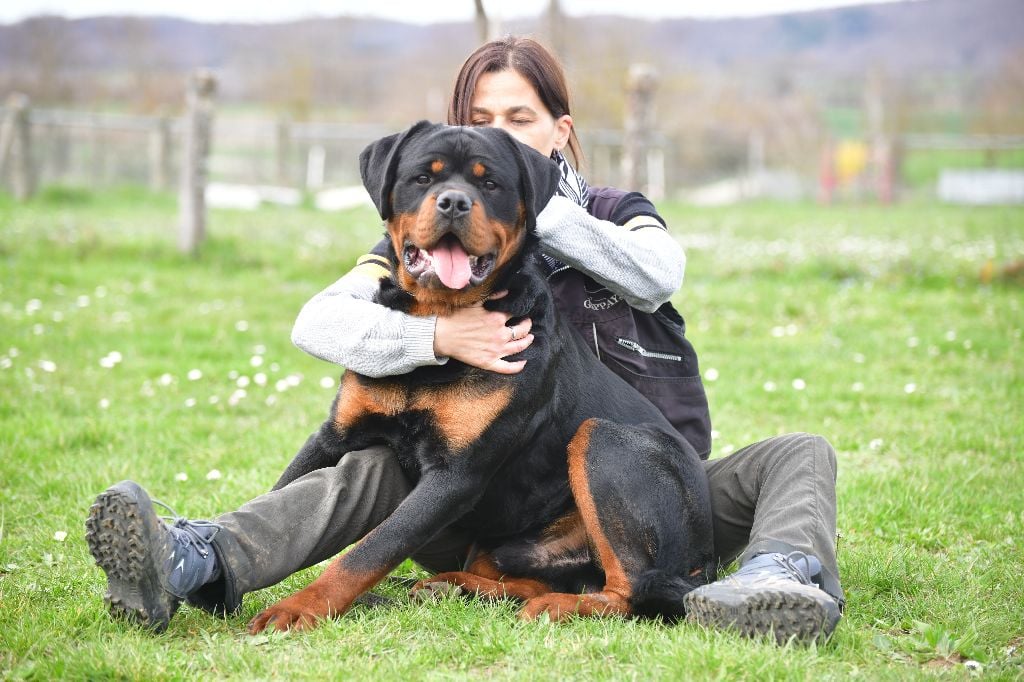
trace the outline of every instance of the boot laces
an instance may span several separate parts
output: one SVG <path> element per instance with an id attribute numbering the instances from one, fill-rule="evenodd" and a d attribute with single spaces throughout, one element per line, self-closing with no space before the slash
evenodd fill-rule
<path id="1" fill-rule="evenodd" d="M 809 585 L 816 585 L 811 578 L 811 565 L 807 555 L 802 552 L 797 551 L 786 554 L 776 554 L 771 557 L 777 565 L 788 575 L 802 584 Z M 802 562 L 804 566 L 797 565 Z"/>
<path id="2" fill-rule="evenodd" d="M 219 531 L 222 530 L 222 526 L 213 522 L 202 520 L 190 520 L 180 515 L 170 506 L 158 500 L 150 498 L 153 503 L 162 507 L 170 512 L 169 516 L 165 515 L 159 517 L 169 523 L 171 527 L 180 531 L 171 533 L 176 543 L 186 548 L 191 547 L 195 548 L 204 559 L 208 557 L 212 541 Z M 203 535 L 199 529 L 214 529 L 208 537 Z"/>

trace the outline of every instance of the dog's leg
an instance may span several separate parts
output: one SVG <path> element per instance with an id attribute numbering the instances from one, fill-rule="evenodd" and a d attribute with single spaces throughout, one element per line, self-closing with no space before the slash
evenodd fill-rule
<path id="1" fill-rule="evenodd" d="M 682 595 L 705 580 L 689 577 L 703 573 L 713 560 L 710 509 L 706 482 L 699 460 L 679 448 L 673 440 L 663 435 L 602 420 L 587 420 L 576 433 L 568 448 L 570 485 L 588 535 L 606 576 L 603 590 L 588 595 L 551 593 L 531 599 L 523 607 L 522 618 L 535 618 L 545 612 L 555 621 L 574 615 L 588 616 L 644 614 L 678 617 L 682 614 Z"/>
<path id="2" fill-rule="evenodd" d="M 439 587 L 455 585 L 476 596 L 493 599 L 511 598 L 525 600 L 551 591 L 551 587 L 542 581 L 530 578 L 506 576 L 500 572 L 489 554 L 481 554 L 464 571 L 446 572 L 418 582 L 411 590 L 411 594 L 431 593 L 439 591 Z"/>
<path id="3" fill-rule="evenodd" d="M 319 578 L 304 589 L 282 600 L 257 615 L 250 624 L 250 633 L 259 633 L 270 626 L 279 630 L 313 628 L 320 619 L 341 615 L 347 611 L 358 596 L 373 587 L 403 560 L 412 554 L 453 519 L 457 518 L 475 503 L 482 487 L 476 479 L 446 469 L 441 472 L 425 475 L 395 511 L 348 552 L 334 560 Z"/>
<path id="4" fill-rule="evenodd" d="M 310 436 L 283 473 L 272 489 L 277 490 L 306 474 L 318 469 L 336 466 L 346 451 L 340 447 L 341 441 L 332 431 L 332 423 L 328 420 L 322 425 L 318 431 Z"/>

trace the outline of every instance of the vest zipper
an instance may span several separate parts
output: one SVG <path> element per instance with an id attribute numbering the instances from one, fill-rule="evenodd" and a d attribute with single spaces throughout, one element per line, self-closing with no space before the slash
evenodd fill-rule
<path id="1" fill-rule="evenodd" d="M 646 358 L 653 358 L 680 362 L 684 359 L 678 355 L 649 351 L 645 349 L 637 342 L 629 339 L 621 338 L 617 338 L 617 343 L 623 347 L 633 351 Z M 595 331 L 596 334 L 596 326 Z"/>
<path id="2" fill-rule="evenodd" d="M 601 361 L 601 355 L 598 343 L 598 339 L 596 327 L 596 323 L 592 323 L 593 337 L 594 341 L 595 351 L 597 355 L 598 360 Z"/>
<path id="3" fill-rule="evenodd" d="M 564 265 L 551 272 L 547 275 L 546 279 L 549 280 L 555 275 L 567 270 L 571 270 L 571 266 Z"/>

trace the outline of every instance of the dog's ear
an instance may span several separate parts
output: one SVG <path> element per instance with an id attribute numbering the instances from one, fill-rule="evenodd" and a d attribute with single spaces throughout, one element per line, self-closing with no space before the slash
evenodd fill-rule
<path id="1" fill-rule="evenodd" d="M 385 137 L 367 146 L 359 155 L 360 172 L 362 181 L 383 220 L 389 220 L 392 215 L 390 196 L 394 181 L 401 149 L 411 139 L 436 125 L 425 120 L 421 120 L 403 132 Z"/>
<path id="2" fill-rule="evenodd" d="M 561 175 L 557 164 L 550 158 L 543 155 L 527 145 L 520 142 L 504 131 L 492 128 L 487 128 L 501 133 L 517 162 L 524 205 L 526 209 L 526 228 L 531 231 L 535 228 L 537 215 L 541 212 L 556 192 Z"/>

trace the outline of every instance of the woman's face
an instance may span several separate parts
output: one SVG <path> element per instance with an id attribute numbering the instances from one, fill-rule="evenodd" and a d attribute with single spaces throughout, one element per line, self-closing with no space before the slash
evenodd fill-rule
<path id="1" fill-rule="evenodd" d="M 528 145 L 546 156 L 550 156 L 553 150 L 562 150 L 568 141 L 573 121 L 569 115 L 564 115 L 556 119 L 544 105 L 533 87 L 515 70 L 485 73 L 478 79 L 471 107 L 471 125 L 496 127 L 505 130 L 518 140 Z"/>

